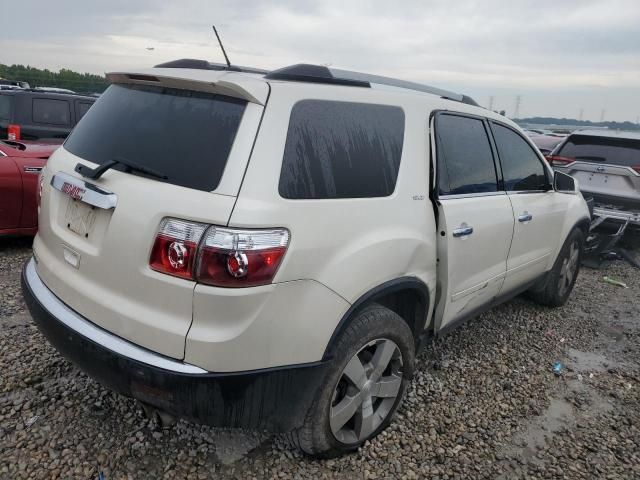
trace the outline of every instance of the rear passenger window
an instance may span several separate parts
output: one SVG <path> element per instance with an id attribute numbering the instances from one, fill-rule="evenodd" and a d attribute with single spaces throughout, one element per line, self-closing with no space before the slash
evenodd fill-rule
<path id="1" fill-rule="evenodd" d="M 291 114 L 279 184 L 280 196 L 290 199 L 315 199 L 381 197 L 391 195 L 395 188 L 403 145 L 404 127 L 404 111 L 399 107 L 335 101 L 306 100 L 295 103 Z"/>
<path id="2" fill-rule="evenodd" d="M 443 114 L 437 117 L 435 126 L 437 155 L 438 185 L 440 195 L 453 195 L 494 192 L 498 191 L 498 184 L 493 156 L 490 144 L 483 121 L 473 118 Z"/>
<path id="3" fill-rule="evenodd" d="M 70 124 L 70 103 L 64 100 L 48 99 L 33 99 L 33 121 L 37 123 L 42 123 L 56 125 L 64 125 L 66 126 Z"/>
<path id="4" fill-rule="evenodd" d="M 77 109 L 77 121 L 78 121 L 86 114 L 90 107 L 91 107 L 92 103 L 80 102 L 79 101 L 76 105 Z"/>
<path id="5" fill-rule="evenodd" d="M 492 126 L 497 147 L 500 158 L 506 191 L 515 191 L 541 190 L 545 189 L 548 182 L 544 168 L 540 159 L 534 150 L 525 140 L 509 128 L 494 123 Z"/>

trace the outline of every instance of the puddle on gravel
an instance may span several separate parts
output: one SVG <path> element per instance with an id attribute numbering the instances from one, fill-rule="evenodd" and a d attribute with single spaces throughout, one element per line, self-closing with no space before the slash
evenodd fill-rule
<path id="1" fill-rule="evenodd" d="M 527 459 L 534 457 L 538 450 L 543 448 L 550 436 L 564 428 L 571 428 L 575 423 L 575 418 L 571 404 L 564 399 L 552 398 L 549 406 L 542 415 L 538 416 L 537 421 L 531 423 L 525 431 L 514 436 L 514 444 L 522 446 L 522 455 Z"/>
<path id="2" fill-rule="evenodd" d="M 568 356 L 567 365 L 575 371 L 580 373 L 585 372 L 603 372 L 613 365 L 614 363 L 601 354 L 594 352 L 583 352 L 569 347 L 567 354 Z"/>

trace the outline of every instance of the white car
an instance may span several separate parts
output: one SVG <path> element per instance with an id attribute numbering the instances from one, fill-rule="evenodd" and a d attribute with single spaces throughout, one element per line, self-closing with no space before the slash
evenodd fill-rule
<path id="1" fill-rule="evenodd" d="M 525 290 L 544 305 L 559 306 L 566 302 L 576 279 L 590 214 L 571 176 L 553 172 L 517 124 L 478 106 L 466 96 L 407 82 L 317 66 L 297 65 L 268 73 L 191 61 L 179 61 L 155 68 L 108 74 L 111 84 L 52 157 L 42 174 L 39 225 L 31 259 L 23 271 L 23 291 L 33 317 L 52 345 L 102 384 L 142 401 L 149 409 L 218 426 L 262 428 L 288 432 L 305 453 L 326 456 L 353 450 L 388 426 L 414 372 L 416 354 L 429 338 Z"/>

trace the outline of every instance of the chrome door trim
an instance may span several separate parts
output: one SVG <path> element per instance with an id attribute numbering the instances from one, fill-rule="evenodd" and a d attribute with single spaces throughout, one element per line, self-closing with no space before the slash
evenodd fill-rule
<path id="1" fill-rule="evenodd" d="M 71 309 L 53 294 L 42 281 L 36 271 L 34 259 L 32 257 L 27 265 L 25 272 L 26 282 L 33 295 L 44 309 L 59 322 L 84 337 L 117 354 L 136 361 L 172 372 L 188 374 L 204 374 L 208 372 L 202 368 L 160 355 L 138 346 L 111 333 L 95 325 Z"/>
<path id="2" fill-rule="evenodd" d="M 526 223 L 532 220 L 533 219 L 533 215 L 527 212 L 523 212 L 522 214 L 518 216 L 518 221 L 522 223 Z"/>
<path id="3" fill-rule="evenodd" d="M 117 195 L 111 192 L 102 189 L 93 184 L 86 182 L 83 180 L 60 171 L 53 175 L 51 182 L 52 187 L 64 194 L 88 204 L 100 208 L 108 210 L 116 207 L 117 203 Z"/>
<path id="4" fill-rule="evenodd" d="M 439 195 L 438 199 L 441 200 L 455 199 L 464 198 L 470 198 L 485 197 L 503 195 L 508 194 L 504 191 L 496 191 L 494 192 L 483 192 L 475 193 L 461 194 L 457 194 Z"/>

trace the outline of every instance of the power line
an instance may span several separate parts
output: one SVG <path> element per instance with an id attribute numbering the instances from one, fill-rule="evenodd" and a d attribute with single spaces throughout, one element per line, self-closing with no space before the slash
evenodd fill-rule
<path id="1" fill-rule="evenodd" d="M 522 95 L 516 95 L 514 113 L 513 118 L 519 118 L 520 112 L 520 108 L 522 99 Z"/>

